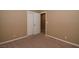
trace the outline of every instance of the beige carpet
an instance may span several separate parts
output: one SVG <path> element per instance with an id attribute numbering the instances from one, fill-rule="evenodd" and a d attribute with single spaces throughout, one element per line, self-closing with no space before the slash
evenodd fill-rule
<path id="1" fill-rule="evenodd" d="M 44 36 L 46 35 L 40 34 L 39 35 L 31 36 L 28 37 L 23 39 L 12 42 L 2 45 L 0 45 L 0 48 L 78 48 L 74 46 L 60 41 Z"/>

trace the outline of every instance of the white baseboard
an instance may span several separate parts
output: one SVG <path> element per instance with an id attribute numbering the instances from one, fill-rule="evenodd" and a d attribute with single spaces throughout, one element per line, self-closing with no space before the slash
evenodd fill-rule
<path id="1" fill-rule="evenodd" d="M 79 44 L 73 43 L 62 39 L 55 37 L 54 37 L 50 35 L 46 35 L 48 34 L 45 35 L 51 38 L 53 38 L 60 41 L 70 44 L 74 46 L 79 47 Z"/>
<path id="2" fill-rule="evenodd" d="M 0 45 L 12 42 L 18 40 L 28 37 L 27 35 L 22 37 L 21 37 L 10 40 L 3 42 L 0 43 Z"/>

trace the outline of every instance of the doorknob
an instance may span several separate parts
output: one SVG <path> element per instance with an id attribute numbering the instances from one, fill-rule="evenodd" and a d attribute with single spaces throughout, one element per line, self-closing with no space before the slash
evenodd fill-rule
<path id="1" fill-rule="evenodd" d="M 36 25 L 34 24 L 33 24 L 34 26 Z"/>

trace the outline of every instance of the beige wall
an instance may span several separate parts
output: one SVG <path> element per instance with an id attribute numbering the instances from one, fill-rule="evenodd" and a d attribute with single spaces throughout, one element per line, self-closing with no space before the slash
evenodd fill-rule
<path id="1" fill-rule="evenodd" d="M 47 11 L 47 19 L 48 23 L 47 28 L 47 33 L 52 36 L 65 40 L 79 44 L 79 11 Z"/>
<path id="2" fill-rule="evenodd" d="M 16 11 L 0 11 L 0 42 L 1 42 L 13 39 L 19 37 L 27 35 L 26 34 L 26 11 L 24 11 L 18 10 L 20 11 L 16 10 L 18 11 L 14 10 Z"/>

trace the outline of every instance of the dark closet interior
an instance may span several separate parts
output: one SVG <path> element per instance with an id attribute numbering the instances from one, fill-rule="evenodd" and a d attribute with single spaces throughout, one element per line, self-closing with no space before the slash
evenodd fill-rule
<path id="1" fill-rule="evenodd" d="M 45 35 L 45 13 L 42 13 L 41 16 L 41 33 L 44 33 Z"/>

